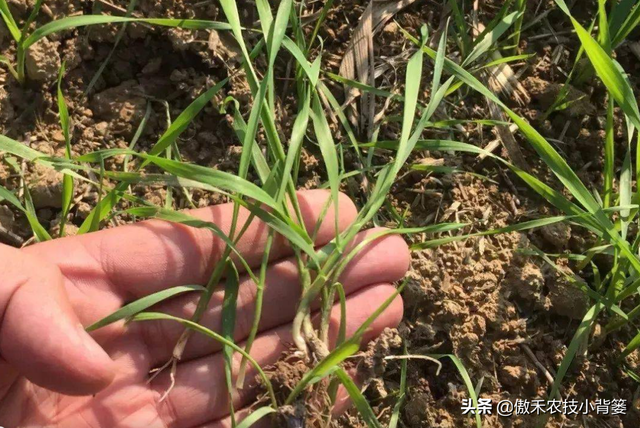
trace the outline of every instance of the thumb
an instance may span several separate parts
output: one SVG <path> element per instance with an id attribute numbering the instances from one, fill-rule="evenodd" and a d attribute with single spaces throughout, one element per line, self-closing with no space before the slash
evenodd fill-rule
<path id="1" fill-rule="evenodd" d="M 86 333 L 73 310 L 64 287 L 64 278 L 57 266 L 48 263 L 35 256 L 7 246 L 0 245 L 0 337 L 0 356 L 31 382 L 50 390 L 70 395 L 87 395 L 96 393 L 110 384 L 115 374 L 114 363 L 100 346 Z"/>

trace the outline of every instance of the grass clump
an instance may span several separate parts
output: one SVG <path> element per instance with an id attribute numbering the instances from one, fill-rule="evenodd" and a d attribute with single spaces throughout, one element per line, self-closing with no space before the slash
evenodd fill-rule
<path id="1" fill-rule="evenodd" d="M 138 218 L 155 218 L 209 230 L 226 244 L 205 286 L 174 287 L 133 302 L 87 329 L 93 330 L 124 319 L 131 321 L 172 320 L 186 327 L 165 367 L 174 374 L 193 331 L 223 344 L 226 384 L 230 394 L 243 384 L 247 365 L 253 365 L 260 375 L 270 400 L 241 422 L 235 420 L 235 409 L 230 409 L 233 425 L 244 428 L 304 398 L 305 394 L 326 394 L 335 399 L 335 386 L 342 383 L 368 427 L 383 426 L 369 403 L 345 370 L 344 362 L 359 351 L 365 331 L 402 290 L 402 286 L 350 337 L 346 337 L 345 293 L 339 279 L 348 264 L 367 244 L 385 234 L 443 234 L 463 229 L 468 224 L 444 223 L 405 229 L 402 216 L 389 204 L 388 195 L 406 170 L 456 174 L 456 169 L 419 166 L 411 163 L 418 151 L 462 152 L 487 156 L 506 168 L 561 213 L 482 232 L 446 235 L 414 244 L 412 250 L 421 250 L 464 239 L 532 229 L 563 222 L 585 229 L 599 238 L 596 246 L 580 257 L 580 268 L 597 270 L 593 257 L 606 256 L 611 260 L 611 270 L 598 276 L 597 284 L 579 285 L 574 292 L 586 294 L 592 303 L 572 338 L 547 397 L 555 399 L 574 359 L 583 349 L 603 312 L 612 315 L 604 330 L 607 335 L 630 324 L 640 313 L 640 306 L 625 312 L 623 303 L 637 296 L 640 287 L 640 240 L 630 232 L 632 224 L 638 223 L 638 190 L 633 188 L 633 178 L 640 172 L 640 162 L 631 155 L 640 125 L 640 112 L 629 80 L 613 52 L 640 22 L 640 6 L 631 2 L 615 3 L 608 14 L 606 1 L 599 0 L 597 24 L 585 30 L 562 0 L 555 2 L 568 17 L 582 46 L 574 65 L 585 54 L 595 75 L 607 89 L 604 185 L 597 193 L 588 187 L 549 141 L 480 81 L 483 73 L 494 67 L 530 58 L 519 51 L 528 3 L 519 0 L 505 2 L 485 29 L 473 33 L 458 2 L 448 1 L 452 19 L 436 40 L 424 25 L 417 37 L 401 28 L 412 51 L 404 70 L 403 93 L 393 93 L 322 70 L 323 51 L 317 35 L 334 2 L 327 1 L 315 20 L 310 38 L 304 37 L 302 12 L 292 0 L 280 0 L 275 10 L 264 0 L 255 1 L 260 28 L 243 28 L 235 0 L 219 0 L 226 22 L 89 15 L 65 18 L 34 28 L 42 1 L 38 1 L 21 29 L 9 12 L 6 0 L 0 0 L 0 12 L 16 44 L 16 62 L 1 58 L 17 81 L 25 85 L 24 57 L 29 47 L 48 34 L 88 25 L 138 22 L 153 26 L 224 30 L 232 33 L 242 53 L 238 73 L 244 73 L 253 99 L 247 115 L 243 115 L 236 100 L 228 99 L 219 107 L 233 110 L 233 129 L 243 151 L 233 174 L 180 160 L 178 139 L 229 82 L 231 76 L 210 87 L 187 106 L 146 153 L 135 148 L 149 115 L 149 110 L 127 149 L 109 149 L 73 156 L 73 129 L 63 91 L 64 65 L 60 71 L 57 86 L 57 104 L 65 145 L 65 158 L 50 158 L 5 136 L 0 136 L 0 151 L 64 172 L 60 234 L 63 235 L 77 180 L 88 181 L 99 190 L 100 199 L 80 227 L 78 234 L 94 231 L 115 212 L 122 199 L 132 204 L 125 212 Z M 293 341 L 299 353 L 311 366 L 283 403 L 277 400 L 268 376 L 250 355 L 262 315 L 267 266 L 276 233 L 286 237 L 292 246 L 302 294 L 293 323 Z M 562 192 L 510 161 L 471 144 L 453 140 L 423 138 L 427 131 L 464 122 L 456 119 L 436 120 L 436 113 L 449 97 L 460 97 L 473 90 L 501 108 L 510 122 L 494 119 L 477 120 L 479 124 L 493 126 L 515 124 L 543 163 L 564 187 Z M 338 196 L 347 178 L 356 177 L 362 185 L 363 204 L 355 221 L 321 250 L 314 248 L 314 234 L 305 230 L 296 193 L 303 145 L 318 147 L 337 220 L 341 209 Z M 133 196 L 132 184 L 159 183 L 187 194 L 190 188 L 222 193 L 235 204 L 229 233 L 212 224 L 173 210 L 170 199 L 163 208 Z M 334 81 L 401 105 L 398 140 L 378 140 L 379 126 L 362 141 L 328 85 Z M 248 338 L 242 348 L 233 341 L 240 265 L 256 284 L 255 310 Z M 295 118 L 288 133 L 277 118 L 277 62 L 284 57 L 291 60 L 296 93 Z M 235 246 L 256 218 L 269 226 L 266 248 L 260 266 L 252 270 Z M 168 298 L 194 291 L 200 296 L 193 318 L 186 320 L 146 310 Z M 22 199 L 0 186 L 0 197 L 24 212 L 38 241 L 52 238 L 39 223 L 27 189 Z M 199 325 L 215 289 L 224 282 L 223 325 L 219 334 Z M 614 119 L 617 105 L 623 112 L 626 125 L 626 150 L 621 168 L 616 171 Z M 348 245 L 360 231 L 389 217 L 398 227 L 372 236 L 350 250 Z M 337 298 L 341 304 L 342 317 L 337 346 L 331 351 L 328 338 L 330 309 Z M 392 411 L 390 427 L 398 426 L 407 391 L 407 359 L 403 359 L 398 404 Z M 460 359 L 454 355 L 437 354 L 431 358 L 451 358 L 472 398 L 477 404 L 478 393 Z M 124 171 L 105 171 L 104 160 L 116 156 L 126 156 Z M 235 352 L 242 356 L 240 375 L 232 380 L 231 365 Z M 320 301 L 320 326 L 316 329 L 311 322 L 312 303 Z M 456 62 L 448 57 L 449 41 L 454 38 L 460 55 Z M 360 167 L 348 171 L 343 158 L 350 151 Z M 640 334 L 627 344 L 623 357 L 640 347 Z M 548 113 L 562 108 L 565 94 L 560 93 Z M 381 150 L 392 154 L 386 164 L 375 163 Z M 336 142 L 334 128 L 339 125 L 347 142 Z M 426 83 L 424 68 L 429 61 L 434 72 Z M 252 214 L 246 222 L 238 221 L 241 208 Z M 567 81 L 586 72 L 572 69 Z M 513 51 L 510 57 L 495 56 L 501 51 Z M 106 178 L 116 183 L 112 188 L 103 184 Z M 429 97 L 420 96 L 428 89 Z"/>

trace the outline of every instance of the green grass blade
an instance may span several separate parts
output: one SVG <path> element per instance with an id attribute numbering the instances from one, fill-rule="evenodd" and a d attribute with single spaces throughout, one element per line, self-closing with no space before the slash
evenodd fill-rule
<path id="1" fill-rule="evenodd" d="M 400 384 L 398 392 L 398 398 L 396 403 L 393 408 L 392 415 L 389 422 L 388 428 L 397 428 L 400 416 L 400 412 L 406 400 L 407 380 L 408 359 L 405 358 L 401 360 L 401 365 Z M 404 349 L 404 354 L 407 355 L 406 343 Z"/>
<path id="2" fill-rule="evenodd" d="M 555 399 L 559 392 L 560 386 L 573 360 L 585 341 L 588 337 L 599 314 L 604 307 L 602 304 L 598 303 L 588 310 L 575 333 L 571 341 L 554 379 L 549 395 L 549 399 Z M 545 415 L 538 424 L 538 428 L 544 426 L 548 417 Z"/>
<path id="3" fill-rule="evenodd" d="M 447 27 L 445 27 L 440 39 L 438 47 L 437 54 L 435 62 L 433 74 L 431 94 L 432 99 L 438 91 L 441 82 L 442 74 L 444 66 L 444 59 L 446 55 L 447 41 Z"/>
<path id="4" fill-rule="evenodd" d="M 457 31 L 461 42 L 461 53 L 463 58 L 466 58 L 469 53 L 471 49 L 472 43 L 471 38 L 469 34 L 469 28 L 466 22 L 463 14 L 458 4 L 458 0 L 448 0 L 448 3 L 452 10 L 453 17 L 457 27 Z"/>
<path id="5" fill-rule="evenodd" d="M 197 285 L 189 285 L 185 286 L 179 286 L 160 291 L 144 297 L 126 305 L 115 312 L 87 327 L 86 331 L 90 332 L 104 327 L 122 320 L 128 319 L 141 312 L 159 303 L 184 293 L 196 291 L 201 292 L 205 290 L 204 287 Z"/>
<path id="6" fill-rule="evenodd" d="M 264 105 L 269 80 L 267 76 L 261 83 L 258 93 L 254 101 L 244 135 L 243 145 L 243 149 L 239 165 L 239 171 L 238 175 L 243 178 L 247 176 L 252 157 L 255 140 L 258 130 L 263 105 Z"/>
<path id="7" fill-rule="evenodd" d="M 338 295 L 340 307 L 340 325 L 338 331 L 336 342 L 336 346 L 342 345 L 346 339 L 347 318 L 346 305 L 346 294 L 343 287 L 341 283 L 336 283 L 335 287 Z"/>
<path id="8" fill-rule="evenodd" d="M 234 336 L 236 321 L 236 314 L 239 285 L 239 273 L 232 261 L 228 261 L 226 271 L 225 292 L 222 307 L 222 336 L 231 342 L 235 342 Z M 230 415 L 232 426 L 236 426 L 235 413 L 232 399 L 234 390 L 232 377 L 233 349 L 225 344 L 223 347 L 223 353 L 225 364 L 225 378 L 229 396 L 230 396 Z"/>
<path id="9" fill-rule="evenodd" d="M 599 33 L 598 40 L 600 44 L 606 52 L 611 53 L 612 46 L 611 42 L 611 38 L 606 9 L 607 0 L 598 0 L 598 11 Z"/>
<path id="10" fill-rule="evenodd" d="M 631 15 L 633 7 L 637 5 L 637 0 L 621 0 L 618 2 L 613 2 L 612 8 L 609 19 L 609 27 L 612 37 L 615 38 L 621 28 L 626 19 Z"/>
<path id="11" fill-rule="evenodd" d="M 282 46 L 290 52 L 296 60 L 311 82 L 314 87 L 318 82 L 318 78 L 320 70 L 320 61 L 318 61 L 319 56 L 314 63 L 309 63 L 304 53 L 293 40 L 285 36 L 282 42 Z"/>
<path id="12" fill-rule="evenodd" d="M 532 220 L 499 228 L 474 233 L 465 235 L 450 236 L 431 240 L 420 243 L 414 244 L 410 247 L 411 251 L 433 248 L 448 243 L 467 239 L 473 237 L 485 236 L 508 233 L 518 231 L 523 231 L 542 227 L 566 221 L 572 218 L 571 216 L 553 216 L 555 217 L 550 217 Z"/>
<path id="13" fill-rule="evenodd" d="M 307 91 L 302 101 L 302 107 L 297 115 L 292 128 L 288 151 L 284 166 L 282 173 L 283 178 L 291 176 L 294 166 L 299 160 L 300 153 L 302 145 L 307 130 L 311 112 L 310 109 L 310 101 L 311 97 Z M 276 199 L 277 201 L 281 201 L 285 194 L 286 190 L 286 180 L 281 180 L 281 182 Z"/>
<path id="14" fill-rule="evenodd" d="M 275 210 L 280 213 L 280 207 L 272 197 L 263 190 L 252 183 L 233 174 L 216 170 L 198 165 L 185 163 L 150 155 L 140 155 L 146 160 L 150 161 L 164 170 L 179 177 L 183 177 L 195 181 L 207 184 L 216 188 L 235 193 L 238 193 L 255 200 Z"/>
<path id="15" fill-rule="evenodd" d="M 266 184 L 268 179 L 272 172 L 259 146 L 254 141 L 251 146 L 252 148 L 252 152 L 251 161 L 263 185 Z M 233 124 L 233 128 L 237 136 L 239 141 L 244 142 L 247 129 L 247 124 L 241 114 L 239 109 L 239 105 L 236 100 L 233 100 L 235 106 L 233 115 L 234 119 Z"/>
<path id="16" fill-rule="evenodd" d="M 335 143 L 333 139 L 332 135 L 317 93 L 314 93 L 312 102 L 311 117 L 314 125 L 314 129 L 318 142 L 328 177 L 330 185 L 332 199 L 335 211 L 335 230 L 339 230 L 338 223 L 340 210 L 338 200 L 340 181 L 340 174 L 338 160 Z"/>
<path id="17" fill-rule="evenodd" d="M 469 374 L 464 365 L 458 357 L 452 354 L 433 354 L 428 356 L 436 359 L 449 358 L 453 362 L 461 376 L 466 387 L 469 395 L 476 409 L 478 408 L 478 397 L 475 390 L 473 383 L 470 378 Z M 482 428 L 482 424 L 479 412 L 475 413 L 476 424 L 478 428 Z"/>
<path id="18" fill-rule="evenodd" d="M 17 80 L 19 80 L 19 76 L 16 69 L 13 66 L 10 60 L 6 56 L 2 55 L 0 55 L 0 64 L 5 64 L 6 67 L 10 74 Z"/>
<path id="19" fill-rule="evenodd" d="M 256 423 L 265 416 L 276 412 L 275 408 L 265 406 L 258 409 L 254 411 L 241 422 L 237 426 L 236 428 L 249 428 Z"/>
<path id="20" fill-rule="evenodd" d="M 640 23 L 640 4 L 637 4 L 631 11 L 626 18 L 621 26 L 618 30 L 613 37 L 612 43 L 613 47 L 619 46 L 627 37 Z"/>
<path id="21" fill-rule="evenodd" d="M 16 23 L 10 11 L 6 0 L 0 0 L 0 13 L 11 35 L 16 42 L 19 42 L 21 37 L 21 32 Z"/>
<path id="22" fill-rule="evenodd" d="M 268 38 L 273 21 L 273 16 L 269 2 L 266 0 L 256 0 L 256 6 L 257 10 L 264 39 L 265 37 L 265 42 L 268 42 Z M 269 52 L 269 47 L 267 44 L 267 52 Z"/>
<path id="23" fill-rule="evenodd" d="M 604 169 L 603 176 L 604 174 L 603 204 L 604 208 L 609 208 L 611 205 L 611 201 L 613 194 L 615 159 L 615 145 L 614 136 L 615 132 L 614 127 L 614 104 L 612 99 L 609 99 L 607 106 L 607 111 L 605 131 Z"/>
<path id="24" fill-rule="evenodd" d="M 516 10 L 521 13 L 519 17 L 515 22 L 513 35 L 514 39 L 514 51 L 517 53 L 519 49 L 524 18 L 527 7 L 527 0 L 516 0 L 516 6 L 515 4 Z"/>
<path id="25" fill-rule="evenodd" d="M 142 135 L 145 129 L 149 119 L 153 110 L 150 102 L 147 102 L 145 113 L 137 128 L 135 133 L 128 147 L 128 150 L 134 151 L 138 141 Z M 124 158 L 123 163 L 123 171 L 128 173 L 128 167 L 131 155 L 127 154 Z"/>
<path id="26" fill-rule="evenodd" d="M 381 428 L 382 426 L 379 422 L 367 400 L 362 394 L 357 386 L 348 374 L 342 369 L 338 369 L 335 373 L 345 388 L 358 411 L 361 417 L 362 417 L 369 428 Z"/>
<path id="27" fill-rule="evenodd" d="M 271 382 L 261 367 L 254 358 L 247 354 L 242 348 L 215 332 L 194 322 L 184 319 L 161 313 L 147 312 L 136 314 L 132 319 L 134 321 L 146 321 L 169 320 L 175 321 L 190 329 L 209 337 L 223 345 L 231 347 L 234 351 L 239 353 L 246 357 L 250 364 L 255 368 L 263 383 L 271 400 L 273 406 L 277 408 L 277 402 Z"/>
<path id="28" fill-rule="evenodd" d="M 359 343 L 361 342 L 362 338 L 367 330 L 375 321 L 393 302 L 400 294 L 406 285 L 406 281 L 399 286 L 393 294 L 389 297 L 367 318 L 364 323 L 360 326 L 349 340 L 355 340 Z"/>
<path id="29" fill-rule="evenodd" d="M 185 213 L 155 206 L 149 206 L 145 207 L 137 207 L 129 209 L 126 212 L 141 218 L 154 218 L 175 223 L 177 223 L 196 228 L 207 229 L 224 242 L 229 249 L 235 254 L 249 276 L 257 283 L 258 279 L 253 273 L 251 268 L 248 264 L 235 244 L 216 224 L 198 219 Z"/>
<path id="30" fill-rule="evenodd" d="M 321 361 L 311 370 L 305 374 L 292 391 L 286 400 L 286 404 L 291 404 L 300 393 L 308 386 L 318 382 L 327 376 L 335 372 L 343 361 L 354 354 L 359 350 L 360 346 L 358 341 L 349 340 L 337 347 L 326 357 Z"/>
<path id="31" fill-rule="evenodd" d="M 231 199 L 243 206 L 254 215 L 264 221 L 267 225 L 286 238 L 303 251 L 309 255 L 311 259 L 317 263 L 317 256 L 312 243 L 306 240 L 304 233 L 304 229 L 287 218 L 283 219 L 262 208 L 257 204 L 253 203 L 249 204 L 233 195 L 229 195 Z M 129 210 L 127 211 L 139 216 L 144 216 L 144 212 L 147 211 L 147 216 L 156 215 L 165 220 L 174 221 L 170 217 L 169 213 L 175 213 L 172 215 L 178 222 L 178 216 L 184 217 L 180 221 L 195 227 L 209 227 L 209 223 L 196 220 L 184 218 L 185 214 L 168 210 L 164 210 L 157 207 L 143 207 Z M 225 242 L 228 246 L 232 242 L 218 227 L 216 232 Z M 228 174 L 238 180 L 244 181 L 235 176 Z M 192 180 L 195 182 L 203 182 L 199 180 Z M 193 224 L 186 223 L 193 220 Z"/>
<path id="32" fill-rule="evenodd" d="M 293 0 L 281 0 L 278 9 L 275 20 L 271 26 L 268 36 L 267 49 L 269 56 L 268 70 L 273 70 L 276 58 L 286 32 L 288 20 L 292 10 Z M 270 111 L 274 111 L 272 105 Z"/>
<path id="33" fill-rule="evenodd" d="M 67 106 L 62 89 L 62 80 L 65 73 L 65 63 L 63 63 L 59 71 L 57 86 L 57 101 L 59 113 L 59 119 L 65 142 L 65 156 L 67 160 L 71 160 L 72 156 L 71 151 L 70 118 Z M 73 201 L 74 187 L 74 183 L 73 178 L 69 175 L 65 174 L 63 177 L 62 196 L 62 208 L 60 224 L 60 230 L 59 235 L 64 237 L 64 231 L 71 205 Z"/>
<path id="34" fill-rule="evenodd" d="M 423 59 L 423 49 L 419 49 L 410 59 L 407 65 L 405 80 L 405 99 L 403 113 L 403 118 L 400 141 L 390 177 L 388 180 L 388 186 L 397 174 L 410 155 L 413 149 L 410 142 L 410 138 L 416 112 L 422 77 Z M 376 188 L 381 190 L 380 194 L 386 192 L 386 186 L 380 187 L 376 186 Z M 423 45 L 427 41 L 423 39 Z"/>
<path id="35" fill-rule="evenodd" d="M 21 143 L 6 136 L 0 134 L 0 152 L 5 152 L 26 160 L 29 161 L 33 161 L 39 158 L 43 158 L 47 157 L 47 155 L 31 148 L 26 145 Z"/>
<path id="36" fill-rule="evenodd" d="M 41 39 L 51 34 L 69 29 L 92 25 L 136 22 L 168 27 L 198 30 L 228 30 L 232 28 L 228 24 L 219 22 L 203 20 L 183 19 L 140 18 L 132 18 L 103 15 L 81 15 L 79 16 L 67 17 L 50 22 L 38 28 L 25 39 L 23 43 L 23 49 L 27 49 Z"/>
<path id="37" fill-rule="evenodd" d="M 13 193 L 4 187 L 0 185 L 0 201 L 5 200 L 24 213 L 36 238 L 40 242 L 49 240 L 52 238 L 40 223 L 31 204 L 27 204 L 26 208 Z M 25 197 L 28 203 L 30 201 L 30 197 L 28 194 L 28 190 L 25 185 Z"/>
<path id="38" fill-rule="evenodd" d="M 633 338 L 626 346 L 619 358 L 621 360 L 625 358 L 638 348 L 640 348 L 640 332 L 638 332 Z"/>
<path id="39" fill-rule="evenodd" d="M 228 81 L 228 77 L 207 90 L 199 96 L 173 121 L 171 125 L 164 133 L 150 151 L 149 154 L 155 156 L 160 154 L 174 143 L 180 135 L 184 132 L 194 119 Z"/>
<path id="40" fill-rule="evenodd" d="M 21 36 L 20 40 L 24 40 L 29 30 L 32 23 L 34 22 L 38 15 L 43 2 L 43 0 L 36 0 L 34 6 L 27 19 L 24 23 L 21 32 Z"/>
<path id="41" fill-rule="evenodd" d="M 314 29 L 309 39 L 308 44 L 307 53 L 311 49 L 319 33 L 321 26 L 325 21 L 327 16 L 333 5 L 334 0 L 327 0 L 324 4 L 319 17 L 314 27 Z"/>
<path id="42" fill-rule="evenodd" d="M 630 87 L 619 66 L 591 35 L 574 19 L 563 0 L 555 0 L 556 4 L 568 15 L 585 50 L 596 72 L 616 102 L 629 117 L 635 127 L 640 129 L 640 113 L 638 109 L 638 105 L 631 87 Z"/>
<path id="43" fill-rule="evenodd" d="M 467 67 L 475 62 L 479 58 L 493 47 L 496 47 L 497 43 L 500 38 L 513 24 L 521 16 L 519 12 L 516 11 L 506 16 L 499 21 L 494 28 L 484 35 L 481 34 L 472 51 L 463 62 L 462 67 Z"/>
<path id="44" fill-rule="evenodd" d="M 502 64 L 520 61 L 526 60 L 534 57 L 536 54 L 522 54 L 518 55 L 514 55 L 500 58 L 492 61 L 483 65 L 476 70 L 480 70 L 493 67 Z"/>

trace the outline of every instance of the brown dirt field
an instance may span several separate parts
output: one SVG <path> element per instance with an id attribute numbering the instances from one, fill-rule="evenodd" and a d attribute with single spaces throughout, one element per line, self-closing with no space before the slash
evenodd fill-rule
<path id="1" fill-rule="evenodd" d="M 404 341 L 410 354 L 455 354 L 462 360 L 475 384 L 483 379 L 481 396 L 495 400 L 545 397 L 549 389 L 548 373 L 554 374 L 589 303 L 564 276 L 522 251 L 533 245 L 547 253 L 582 252 L 596 239 L 582 230 L 560 225 L 529 232 L 476 238 L 414 253 L 405 295 L 406 309 L 403 323 L 376 344 L 371 344 L 355 364 L 366 381 L 365 394 L 385 425 L 397 398 L 401 363 L 382 356 L 401 354 Z M 50 37 L 32 48 L 26 65 L 30 83 L 22 88 L 0 67 L 0 132 L 48 154 L 63 155 L 64 141 L 58 124 L 54 82 L 62 60 L 68 65 L 65 90 L 73 122 L 74 155 L 107 148 L 126 148 L 149 104 L 153 113 L 136 149 L 147 150 L 167 127 L 167 114 L 174 118 L 206 87 L 228 76 L 237 66 L 238 52 L 229 35 L 157 28 L 132 23 L 92 92 L 85 98 L 83 92 L 113 46 L 118 28 L 103 26 L 67 31 Z M 413 161 L 437 159 L 442 164 L 478 174 L 434 175 L 416 171 L 406 173 L 394 186 L 389 202 L 400 212 L 407 211 L 406 226 L 422 226 L 437 221 L 472 222 L 474 230 L 486 230 L 556 213 L 513 175 L 494 162 L 445 152 L 418 152 Z M 546 137 L 564 140 L 557 147 L 586 183 L 600 187 L 602 172 L 604 89 L 597 85 L 571 89 L 579 103 L 542 121 L 542 114 L 566 79 L 562 71 L 570 69 L 579 45 L 571 34 L 555 37 L 543 26 L 535 26 L 522 34 L 522 48 L 535 56 L 513 67 L 532 102 L 508 102 Z M 602 318 L 586 353 L 575 359 L 563 384 L 562 397 L 578 400 L 627 399 L 628 413 L 624 416 L 558 416 L 550 420 L 548 427 L 640 427 L 640 386 L 615 360 L 635 332 L 628 328 L 598 341 Z M 474 419 L 461 413 L 461 401 L 468 393 L 454 364 L 444 360 L 440 374 L 431 361 L 409 361 L 407 400 L 401 415 L 401 427 L 475 427 Z M 178 142 L 184 160 L 232 172 L 242 152 L 231 127 L 232 116 L 211 106 L 202 112 Z M 441 23 L 442 2 L 418 1 L 395 16 L 375 38 L 375 64 L 392 63 L 391 71 L 378 78 L 376 86 L 401 90 L 405 63 L 391 61 L 409 47 L 397 25 L 417 35 L 422 22 L 436 29 Z M 340 59 L 366 3 L 362 0 L 337 0 L 320 34 L 325 41 L 323 69 L 337 73 Z M 60 221 L 61 174 L 24 164 L 25 174 L 41 222 L 53 232 Z M 137 12 L 147 17 L 177 17 L 223 20 L 215 2 L 195 0 L 140 0 Z M 49 1 L 39 20 L 103 10 L 121 14 L 127 2 L 59 1 Z M 7 205 L 0 205 L 0 226 L 10 233 L 2 241 L 17 246 L 30 242 L 31 232 L 24 215 Z M 485 100 L 469 90 L 462 103 L 445 103 L 439 114 L 446 118 L 485 119 L 488 115 Z M 78 227 L 98 198 L 96 189 L 81 184 L 77 189 L 68 228 Z M 299 187 L 315 188 L 326 179 L 319 153 L 306 149 Z M 284 131 L 292 125 L 295 89 L 283 78 L 276 114 Z M 455 132 L 452 138 L 483 147 L 496 138 L 491 127 L 470 124 Z M 232 94 L 247 112 L 251 94 L 242 77 L 237 75 L 218 97 L 219 101 Z M 534 427 L 537 419 L 532 416 L 502 418 L 495 415 L 482 418 L 486 427 Z M 561 189 L 521 136 L 515 136 L 535 174 Z M 10 189 L 19 188 L 19 175 L 0 158 L 0 184 Z M 636 83 L 639 62 L 627 48 L 622 47 L 618 58 Z M 136 187 L 135 194 L 158 204 L 165 200 L 163 187 Z M 192 198 L 198 207 L 226 201 L 225 197 L 195 190 Z M 480 21 L 487 22 L 501 5 L 498 1 L 482 1 Z M 389 120 L 382 128 L 379 139 L 397 139 L 400 124 Z M 568 30 L 568 22 L 556 9 L 548 15 L 555 31 Z M 0 26 L 0 53 L 11 57 L 15 54 L 4 27 Z M 366 426 L 355 411 L 351 411 L 340 419 L 341 426 Z M 13 12 L 21 18 L 28 12 L 24 0 L 8 0 Z M 626 361 L 630 370 L 639 371 L 640 356 L 636 351 Z M 255 9 L 249 5 L 244 11 L 244 22 L 256 22 Z M 358 198 L 360 183 L 349 181 L 344 188 Z M 424 138 L 447 138 L 451 131 L 429 131 Z M 566 273 L 578 277 L 572 261 L 560 262 Z M 391 104 L 386 117 L 401 113 L 401 105 Z M 335 140 L 347 144 L 346 135 L 335 127 Z M 105 228 L 132 220 L 118 215 Z M 114 158 L 105 168 L 121 168 L 122 159 Z M 333 84 L 334 94 L 343 101 L 342 89 Z M 186 208 L 185 201 L 177 195 L 176 208 Z M 543 1 L 539 13 L 549 9 L 553 2 Z M 432 71 L 431 61 L 425 61 L 427 77 Z M 286 76 L 287 65 L 284 61 L 277 65 Z M 495 154 L 507 155 L 500 147 Z M 530 0 L 533 9 L 539 1 Z"/>

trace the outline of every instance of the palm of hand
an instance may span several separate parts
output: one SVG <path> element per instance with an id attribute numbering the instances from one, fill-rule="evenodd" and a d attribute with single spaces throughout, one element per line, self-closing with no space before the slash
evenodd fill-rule
<path id="1" fill-rule="evenodd" d="M 170 384 L 169 374 L 166 370 L 149 383 L 149 372 L 170 359 L 174 345 L 183 331 L 180 325 L 168 321 L 113 325 L 97 331 L 92 336 L 101 347 L 87 341 L 80 324 L 86 326 L 118 309 L 123 304 L 162 289 L 179 285 L 206 283 L 215 255 L 220 253 L 223 246 L 206 231 L 173 224 L 151 221 L 88 235 L 39 244 L 24 250 L 0 248 L 0 260 L 7 262 L 5 277 L 17 284 L 3 297 L 4 287 L 0 283 L 0 309 L 4 308 L 0 335 L 0 425 L 7 427 L 107 428 L 170 427 L 229 427 L 229 398 L 225 383 L 223 358 L 218 344 L 200 336 L 192 336 L 177 369 L 175 386 L 164 402 L 159 400 Z M 347 292 L 348 334 L 353 332 L 394 290 L 390 283 L 402 278 L 408 266 L 408 252 L 404 241 L 396 236 L 378 239 L 356 257 L 340 278 Z M 296 268 L 285 241 L 277 241 L 271 253 L 273 261 L 268 270 L 259 335 L 252 349 L 252 356 L 263 366 L 272 364 L 291 346 L 290 325 L 300 293 Z M 247 277 L 242 277 L 240 286 L 235 336 L 240 345 L 249 332 L 254 311 L 255 284 Z M 267 227 L 255 221 L 237 246 L 251 266 L 259 265 Z M 326 192 L 307 192 L 300 195 L 306 227 L 312 230 L 326 200 Z M 244 387 L 235 392 L 232 401 L 241 418 L 259 390 L 254 371 L 249 367 Z M 198 295 L 182 295 L 159 305 L 153 310 L 187 318 L 193 314 Z M 373 338 L 386 327 L 398 324 L 402 314 L 402 303 L 398 298 L 376 321 L 365 338 Z M 217 224 L 225 231 L 229 228 L 232 209 L 228 204 L 196 211 L 192 214 Z M 220 328 L 223 290 L 215 293 L 201 323 L 217 332 Z M 329 214 L 318 231 L 316 243 L 321 246 L 335 235 L 333 218 Z M 347 197 L 341 197 L 340 227 L 345 229 L 355 216 L 355 209 Z M 338 309 L 332 318 L 336 326 L 340 315 Z M 240 357 L 233 370 L 237 373 Z M 249 216 L 242 212 L 241 221 Z"/>

